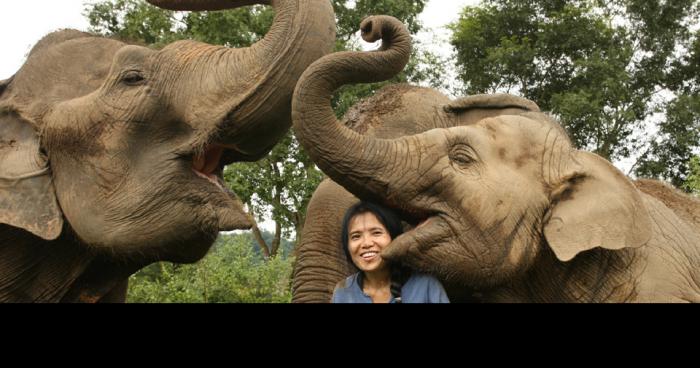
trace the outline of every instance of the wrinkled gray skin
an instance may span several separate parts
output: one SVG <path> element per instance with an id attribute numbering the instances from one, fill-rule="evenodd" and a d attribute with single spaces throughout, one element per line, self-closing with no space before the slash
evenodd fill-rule
<path id="1" fill-rule="evenodd" d="M 594 154 L 576 150 L 561 127 L 530 102 L 505 95 L 478 96 L 452 101 L 434 91 L 412 87 L 392 87 L 350 111 L 344 125 L 336 120 L 329 104 L 331 92 L 343 84 L 387 79 L 404 66 L 411 48 L 405 28 L 390 18 L 376 18 L 361 25 L 368 41 L 384 36 L 384 46 L 379 52 L 332 54 L 314 63 L 299 80 L 293 103 L 294 128 L 298 138 L 314 161 L 334 182 L 327 180 L 319 187 L 310 204 L 294 272 L 293 290 L 295 302 L 328 302 L 335 284 L 354 271 L 340 248 L 340 221 L 346 208 L 359 198 L 376 201 L 399 211 L 412 229 L 393 241 L 381 254 L 386 259 L 437 275 L 444 283 L 452 301 L 563 302 L 700 302 L 700 202 L 656 181 L 640 181 L 634 184 L 608 162 Z"/>
<path id="2" fill-rule="evenodd" d="M 223 9 L 258 3 L 273 5 L 277 17 L 265 38 L 249 48 L 233 49 L 190 41 L 177 41 L 158 51 L 72 30 L 59 31 L 46 36 L 32 50 L 24 66 L 10 79 L 0 82 L 0 301 L 123 301 L 128 275 L 155 261 L 194 262 L 204 257 L 219 231 L 250 228 L 250 221 L 239 200 L 222 185 L 222 166 L 235 161 L 255 160 L 266 154 L 291 125 L 291 96 L 298 78 L 308 65 L 331 50 L 335 39 L 335 19 L 329 0 L 220 1 L 152 1 L 157 6 L 180 10 Z"/>

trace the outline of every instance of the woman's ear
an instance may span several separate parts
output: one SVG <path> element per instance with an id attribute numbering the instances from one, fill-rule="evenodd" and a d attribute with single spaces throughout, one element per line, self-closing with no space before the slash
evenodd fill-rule
<path id="1" fill-rule="evenodd" d="M 592 153 L 579 151 L 574 153 L 568 170 L 552 193 L 551 206 L 544 222 L 544 236 L 559 260 L 566 261 L 573 259 L 578 253 L 597 247 L 609 249 L 621 249 L 627 247 L 639 247 L 647 243 L 651 237 L 651 220 L 639 192 L 627 178 L 609 162 Z"/>
<path id="2" fill-rule="evenodd" d="M 47 158 L 41 153 L 38 135 L 33 125 L 27 119 L 23 119 L 18 112 L 8 109 L 0 110 L 0 224 L 5 224 L 26 230 L 46 240 L 56 239 L 60 235 L 63 224 L 63 217 L 57 201 Z"/>

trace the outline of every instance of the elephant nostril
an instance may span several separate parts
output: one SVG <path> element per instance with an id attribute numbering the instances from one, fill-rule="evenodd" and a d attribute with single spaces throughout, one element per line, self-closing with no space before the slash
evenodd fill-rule
<path id="1" fill-rule="evenodd" d="M 367 17 L 361 24 L 360 28 L 361 32 L 361 36 L 365 42 L 374 42 L 382 39 L 381 28 L 382 24 L 380 20 L 377 25 L 373 17 Z"/>
<path id="2" fill-rule="evenodd" d="M 368 21 L 362 25 L 361 30 L 362 35 L 364 35 L 368 34 L 372 32 L 372 21 L 370 20 Z"/>

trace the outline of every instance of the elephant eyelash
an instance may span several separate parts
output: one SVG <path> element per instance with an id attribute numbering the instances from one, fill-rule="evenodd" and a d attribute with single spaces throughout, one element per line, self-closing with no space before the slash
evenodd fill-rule
<path id="1" fill-rule="evenodd" d="M 124 73 L 121 78 L 121 82 L 122 82 L 127 85 L 131 86 L 135 86 L 143 84 L 145 82 L 145 78 L 142 72 L 141 72 L 137 70 L 131 70 Z"/>
<path id="2" fill-rule="evenodd" d="M 461 166 L 465 166 L 470 165 L 477 161 L 477 156 L 473 149 L 469 146 L 465 144 L 459 144 L 452 147 L 449 154 L 450 161 L 451 161 Z"/>

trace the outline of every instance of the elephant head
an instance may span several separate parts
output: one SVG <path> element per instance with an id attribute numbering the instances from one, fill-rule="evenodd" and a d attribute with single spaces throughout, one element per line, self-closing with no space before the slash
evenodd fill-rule
<path id="1" fill-rule="evenodd" d="M 21 69 L 11 79 L 0 82 L 0 230 L 31 232 L 34 242 L 57 240 L 79 244 L 92 253 L 123 260 L 138 259 L 140 264 L 156 261 L 193 262 L 204 256 L 220 231 L 248 228 L 252 225 L 239 200 L 222 184 L 222 168 L 231 162 L 256 160 L 266 154 L 291 126 L 291 98 L 296 81 L 308 65 L 331 50 L 335 39 L 335 17 L 328 0 L 244 0 L 154 1 L 150 3 L 174 10 L 216 10 L 258 3 L 272 5 L 277 15 L 266 37 L 248 48 L 235 49 L 191 41 L 177 41 L 157 51 L 68 29 L 47 35 L 33 48 Z"/>
<path id="2" fill-rule="evenodd" d="M 392 112 L 363 117 L 372 125 L 400 126 L 401 122 L 418 127 L 419 133 L 407 128 L 394 136 L 361 134 L 336 121 L 329 104 L 331 93 L 342 84 L 386 79 L 402 67 L 409 49 L 406 31 L 389 18 L 375 18 L 363 24 L 363 32 L 384 36 L 384 49 L 373 53 L 332 54 L 314 63 L 301 78 L 294 95 L 293 110 L 294 128 L 298 138 L 317 165 L 334 181 L 361 199 L 376 201 L 398 210 L 413 228 L 396 239 L 381 255 L 386 259 L 402 262 L 418 270 L 434 273 L 451 286 L 481 292 L 494 289 L 533 277 L 534 265 L 545 263 L 561 265 L 561 275 L 573 272 L 567 267 L 575 265 L 580 273 L 587 273 L 594 262 L 589 255 L 618 251 L 600 275 L 626 268 L 620 264 L 633 262 L 629 252 L 649 243 L 652 236 L 652 224 L 647 201 L 628 179 L 611 164 L 595 154 L 576 150 L 559 124 L 528 101 L 505 95 L 477 96 L 451 101 L 416 91 L 393 100 L 391 95 L 375 102 L 390 102 Z M 330 249 L 313 249 L 317 255 L 334 254 L 333 260 L 315 268 L 330 270 L 324 276 L 336 277 L 350 270 L 338 251 Z M 309 293 L 328 291 L 309 274 L 295 270 L 295 287 L 301 290 L 303 281 L 311 284 Z M 556 288 L 545 280 L 556 276 L 545 271 L 537 276 L 543 299 Z M 313 211 L 320 212 L 310 204 L 308 218 L 313 221 Z M 301 296 L 295 295 L 295 300 L 320 300 Z M 309 254 L 301 254 L 298 261 L 310 258 Z M 337 207 L 352 203 L 347 199 Z M 316 277 L 324 277 L 323 272 L 316 272 Z"/>

